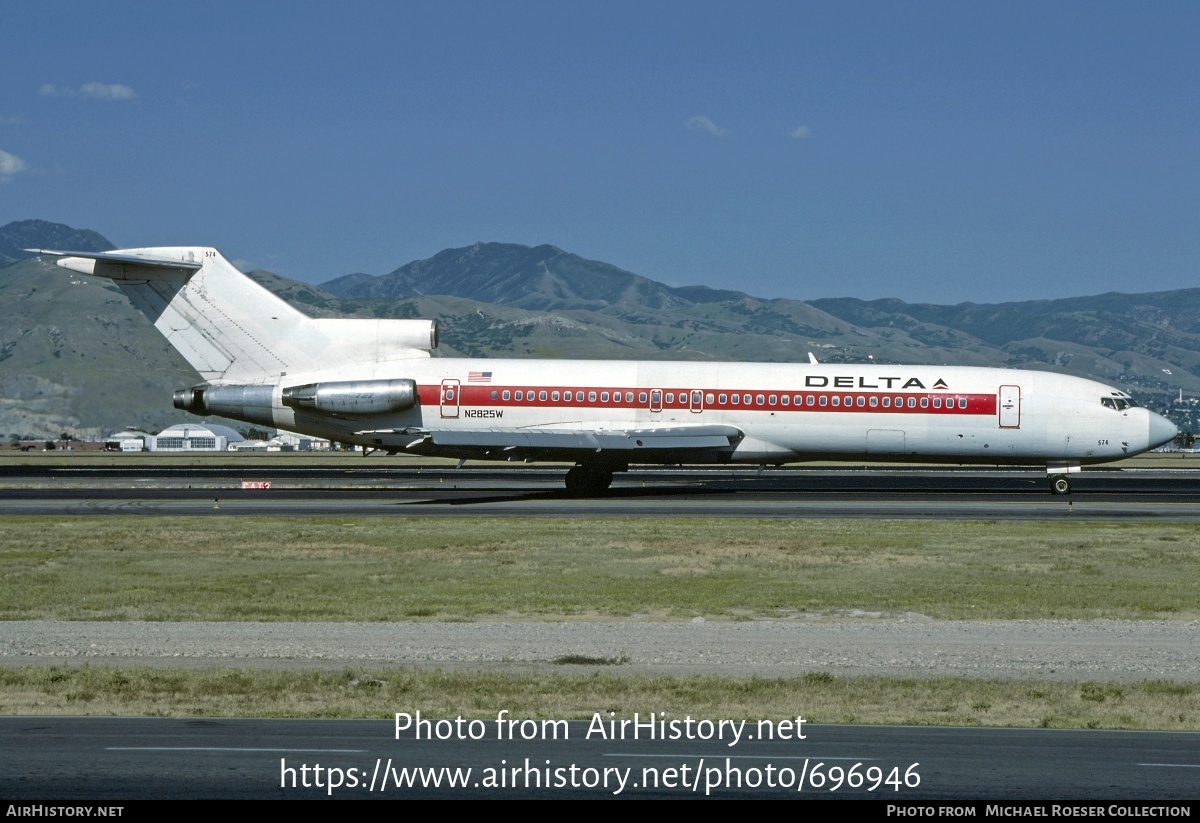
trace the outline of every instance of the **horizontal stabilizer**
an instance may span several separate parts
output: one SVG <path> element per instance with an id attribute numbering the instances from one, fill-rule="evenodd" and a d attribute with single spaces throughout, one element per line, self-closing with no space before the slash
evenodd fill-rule
<path id="1" fill-rule="evenodd" d="M 203 262 L 193 259 L 176 258 L 157 256 L 144 256 L 129 254 L 127 249 L 120 252 L 82 252 L 35 249 L 26 249 L 25 251 L 38 254 L 59 257 L 58 265 L 86 274 L 95 274 L 99 276 L 106 276 L 104 272 L 95 270 L 96 261 L 139 267 L 143 276 L 150 276 L 153 269 L 176 271 L 181 270 L 196 271 L 202 267 Z"/>

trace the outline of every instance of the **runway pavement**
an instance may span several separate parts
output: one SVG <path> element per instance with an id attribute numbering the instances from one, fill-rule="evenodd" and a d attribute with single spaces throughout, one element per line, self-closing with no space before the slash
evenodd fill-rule
<path id="1" fill-rule="evenodd" d="M 1044 472 L 1035 470 L 916 468 L 774 468 L 761 472 L 741 468 L 641 469 L 618 475 L 611 490 L 591 498 L 574 498 L 562 489 L 563 469 L 535 467 L 393 468 L 373 464 L 362 469 L 216 466 L 193 468 L 60 467 L 21 471 L 9 466 L 0 471 L 0 515 L 218 515 L 470 517 L 699 517 L 1050 520 L 1150 520 L 1180 522 L 1200 522 L 1200 472 L 1187 469 L 1100 469 L 1073 475 L 1074 494 L 1063 497 L 1051 496 Z M 270 488 L 242 489 L 245 481 L 270 484 Z"/>
<path id="2" fill-rule="evenodd" d="M 266 720 L 38 717 L 0 718 L 0 796 L 7 802 L 92 800 L 116 803 L 133 799 L 412 798 L 736 798 L 871 799 L 892 803 L 917 801 L 1058 802 L 1101 809 L 1105 816 L 1149 816 L 1109 809 L 1108 803 L 1139 799 L 1160 808 L 1195 799 L 1200 733 L 1059 730 L 792 725 L 784 734 L 751 721 L 738 729 L 680 721 L 677 739 L 651 739 L 650 727 L 615 735 L 586 722 L 530 727 L 518 724 L 507 729 L 490 718 L 445 740 L 416 739 L 415 726 L 397 733 L 395 720 Z M 417 707 L 397 706 L 412 716 Z"/>

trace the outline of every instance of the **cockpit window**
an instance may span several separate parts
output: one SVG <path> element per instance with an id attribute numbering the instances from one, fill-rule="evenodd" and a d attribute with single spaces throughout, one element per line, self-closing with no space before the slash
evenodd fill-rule
<path id="1" fill-rule="evenodd" d="M 1115 394 L 1110 397 L 1102 397 L 1101 402 L 1104 407 L 1115 410 L 1122 411 L 1131 408 L 1135 408 L 1139 406 L 1132 398 Z"/>

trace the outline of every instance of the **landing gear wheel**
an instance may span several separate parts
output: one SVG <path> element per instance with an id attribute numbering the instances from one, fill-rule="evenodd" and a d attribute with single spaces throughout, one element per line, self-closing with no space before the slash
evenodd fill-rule
<path id="1" fill-rule="evenodd" d="M 613 471 L 604 468 L 579 465 L 570 469 L 566 475 L 565 482 L 567 491 L 573 494 L 584 495 L 590 495 L 599 494 L 610 487 L 613 477 Z"/>
<path id="2" fill-rule="evenodd" d="M 577 495 L 585 492 L 587 488 L 587 475 L 582 467 L 577 466 L 570 469 L 567 473 L 565 479 L 565 484 L 567 491 Z"/>
<path id="3" fill-rule="evenodd" d="M 1051 492 L 1056 495 L 1067 495 L 1071 493 L 1071 487 L 1070 482 L 1066 476 L 1054 476 L 1051 482 Z"/>

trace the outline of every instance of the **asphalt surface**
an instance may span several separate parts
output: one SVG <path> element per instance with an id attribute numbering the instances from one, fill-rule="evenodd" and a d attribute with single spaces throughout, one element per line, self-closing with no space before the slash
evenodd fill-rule
<path id="1" fill-rule="evenodd" d="M 192 514 L 309 516 L 500 517 L 523 516 L 614 517 L 677 517 L 981 519 L 997 520 L 1092 519 L 1200 521 L 1200 472 L 1187 469 L 1098 469 L 1072 476 L 1073 494 L 1061 498 L 1050 494 L 1045 473 L 1036 470 L 915 468 L 815 469 L 642 469 L 618 475 L 611 489 L 592 498 L 576 498 L 562 490 L 563 469 L 468 467 L 457 469 L 382 468 L 375 463 L 362 469 L 205 467 L 199 468 L 0 468 L 0 515 Z M 242 489 L 243 482 L 270 484 L 270 488 Z"/>
<path id="2" fill-rule="evenodd" d="M 414 725 L 397 733 L 395 720 L 266 720 L 32 717 L 0 718 L 0 795 L 6 802 L 91 800 L 117 802 L 131 799 L 412 798 L 767 798 L 1022 802 L 1048 800 L 1105 808 L 1107 801 L 1140 799 L 1158 805 L 1197 799 L 1200 733 L 796 725 L 772 731 L 748 721 L 736 743 L 732 726 L 707 728 L 676 717 L 678 740 L 649 739 L 649 732 L 576 722 L 550 728 L 507 716 L 518 725 L 505 727 L 490 719 L 473 728 L 430 725 L 418 741 Z M 463 785 L 450 788 L 444 766 L 457 771 Z M 423 785 L 436 775 L 442 786 Z M 396 707 L 414 718 L 414 707 Z"/>

